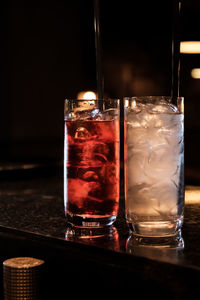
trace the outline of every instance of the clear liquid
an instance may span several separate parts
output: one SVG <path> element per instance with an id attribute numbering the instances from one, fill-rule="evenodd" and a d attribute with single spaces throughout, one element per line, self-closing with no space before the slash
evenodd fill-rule
<path id="1" fill-rule="evenodd" d="M 184 153 L 183 140 L 183 115 L 176 113 L 150 113 L 144 110 L 138 113 L 131 112 L 127 115 L 125 136 L 126 134 L 125 157 L 126 165 L 125 169 L 126 199 L 126 213 L 128 222 L 132 225 L 134 230 L 140 234 L 155 235 L 166 235 L 176 231 L 182 224 L 184 199 L 183 182 L 183 157 Z"/>

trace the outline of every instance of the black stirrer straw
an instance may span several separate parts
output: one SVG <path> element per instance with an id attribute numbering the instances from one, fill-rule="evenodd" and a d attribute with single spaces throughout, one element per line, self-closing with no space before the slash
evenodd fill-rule
<path id="1" fill-rule="evenodd" d="M 171 96 L 174 97 L 179 97 L 180 91 L 180 29 L 181 1 L 183 0 L 172 0 L 172 8 L 173 12 L 172 21 L 172 77 L 171 92 Z"/>
<path id="2" fill-rule="evenodd" d="M 103 93 L 104 95 L 103 87 L 103 83 L 102 64 L 101 49 L 100 30 L 100 21 L 99 4 L 99 0 L 94 0 L 94 22 L 95 40 L 96 58 L 96 71 L 97 89 L 98 99 L 103 99 Z"/>

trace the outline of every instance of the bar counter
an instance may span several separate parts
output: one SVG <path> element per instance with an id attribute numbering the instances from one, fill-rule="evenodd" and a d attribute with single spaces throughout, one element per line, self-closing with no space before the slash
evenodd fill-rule
<path id="1" fill-rule="evenodd" d="M 112 228 L 94 232 L 90 230 L 77 232 L 67 225 L 64 213 L 63 196 L 63 178 L 61 170 L 42 174 L 41 170 L 37 173 L 32 171 L 31 175 L 26 171 L 18 174 L 1 177 L 0 200 L 0 254 L 1 262 L 8 258 L 20 256 L 29 256 L 45 259 L 45 271 L 42 284 L 43 299 L 63 299 L 63 295 L 71 291 L 77 295 L 80 291 L 86 295 L 92 295 L 94 289 L 99 296 L 105 296 L 107 292 L 111 292 L 113 296 L 123 290 L 124 297 L 132 292 L 135 296 L 139 290 L 140 299 L 148 297 L 167 299 L 192 299 L 190 295 L 198 293 L 200 280 L 200 187 L 196 186 L 186 185 L 186 194 L 185 215 L 182 235 L 173 240 L 160 241 L 158 245 L 153 240 L 147 242 L 131 235 L 124 217 L 124 204 L 123 197 L 121 197 L 119 214 Z M 1 292 L 3 285 L 2 266 L 1 268 Z"/>

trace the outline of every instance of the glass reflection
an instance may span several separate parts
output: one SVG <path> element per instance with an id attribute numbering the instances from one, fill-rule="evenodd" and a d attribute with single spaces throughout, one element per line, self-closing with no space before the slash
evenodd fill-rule
<path id="1" fill-rule="evenodd" d="M 127 240 L 126 247 L 126 252 L 134 255 L 146 257 L 151 259 L 162 260 L 162 261 L 178 263 L 183 259 L 184 241 L 181 234 L 181 231 L 179 231 L 176 236 L 164 238 L 154 238 L 156 237 L 149 238 L 137 236 L 133 234 L 131 234 Z"/>
<path id="2" fill-rule="evenodd" d="M 110 249 L 110 250 L 119 251 L 120 247 L 119 242 L 119 236 L 118 232 L 116 228 L 112 226 L 110 226 L 99 228 L 81 228 L 70 226 L 66 229 L 65 240 L 69 241 L 82 243 Z"/>

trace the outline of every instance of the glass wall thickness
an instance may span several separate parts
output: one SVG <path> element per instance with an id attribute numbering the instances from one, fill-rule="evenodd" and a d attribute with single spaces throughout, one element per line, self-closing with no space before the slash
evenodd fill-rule
<path id="1" fill-rule="evenodd" d="M 139 235 L 144 236 L 166 236 L 175 235 L 181 228 L 183 221 L 184 199 L 184 107 L 183 98 L 161 97 L 148 96 L 146 97 L 139 97 L 125 98 L 124 102 L 125 124 L 124 122 L 125 136 L 125 204 L 127 221 L 134 232 Z"/>

